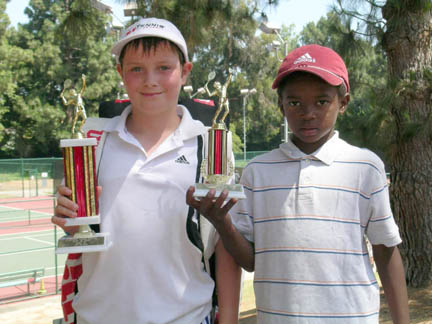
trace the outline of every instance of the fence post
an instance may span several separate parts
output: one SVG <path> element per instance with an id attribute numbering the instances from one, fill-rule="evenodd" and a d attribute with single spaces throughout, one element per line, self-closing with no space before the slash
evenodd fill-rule
<path id="1" fill-rule="evenodd" d="M 40 196 L 38 194 L 38 170 L 36 167 L 35 172 L 36 188 L 36 197 Z"/>
<path id="2" fill-rule="evenodd" d="M 23 158 L 19 159 L 21 160 L 21 174 L 22 190 L 22 195 L 23 199 L 25 197 L 25 193 L 24 178 L 24 162 Z"/>
<path id="3" fill-rule="evenodd" d="M 54 249 L 55 267 L 55 288 L 56 294 L 59 294 L 58 279 L 58 257 L 57 252 L 56 254 Z M 57 227 L 58 226 L 54 225 L 54 240 L 55 248 L 57 245 Z"/>

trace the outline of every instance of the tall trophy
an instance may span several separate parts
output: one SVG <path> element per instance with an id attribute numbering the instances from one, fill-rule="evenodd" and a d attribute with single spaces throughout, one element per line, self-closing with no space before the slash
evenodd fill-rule
<path id="1" fill-rule="evenodd" d="M 86 78 L 84 74 L 82 76 L 83 86 L 79 94 L 72 85 L 69 79 L 65 81 L 63 89 L 60 96 L 65 106 L 74 106 L 74 115 L 72 129 L 72 139 L 64 139 L 59 142 L 63 152 L 64 163 L 65 185 L 72 190 L 71 200 L 78 204 L 77 218 L 67 218 L 65 226 L 79 226 L 79 231 L 73 235 L 68 234 L 59 239 L 56 250 L 56 254 L 69 253 L 94 252 L 106 250 L 109 246 L 107 237 L 109 233 L 96 233 L 91 229 L 89 225 L 96 224 L 100 224 L 98 198 L 96 192 L 97 180 L 95 152 L 97 141 L 95 138 L 85 138 L 82 128 L 87 118 L 86 115 L 82 97 L 86 87 Z M 81 122 L 77 131 L 77 123 L 81 118 Z"/>
<path id="2" fill-rule="evenodd" d="M 208 87 L 209 82 L 215 78 L 215 71 L 209 73 L 207 82 L 204 87 L 206 93 L 210 96 L 218 96 L 219 100 L 218 107 L 212 122 L 212 126 L 208 131 L 207 146 L 201 168 L 201 172 L 204 178 L 204 183 L 196 183 L 195 188 L 194 197 L 204 197 L 212 189 L 216 189 L 216 196 L 219 196 L 223 190 L 228 189 L 228 199 L 233 198 L 242 199 L 246 198 L 243 188 L 240 184 L 231 183 L 234 173 L 234 160 L 232 152 L 232 135 L 225 124 L 225 120 L 229 113 L 229 101 L 227 97 L 227 89 L 232 79 L 232 71 L 230 68 L 228 78 L 224 85 L 217 81 L 214 84 L 214 91 L 211 92 Z M 221 119 L 218 118 L 224 108 L 225 111 Z"/>

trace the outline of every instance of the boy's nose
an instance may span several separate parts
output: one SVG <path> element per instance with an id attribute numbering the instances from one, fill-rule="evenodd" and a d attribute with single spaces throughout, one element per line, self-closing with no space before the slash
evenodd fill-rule
<path id="1" fill-rule="evenodd" d="M 300 113 L 302 117 L 302 118 L 307 119 L 311 119 L 315 118 L 316 109 L 315 108 L 313 105 L 305 105 L 300 108 Z"/>
<path id="2" fill-rule="evenodd" d="M 156 83 L 156 75 L 155 77 L 154 73 L 148 71 L 141 73 L 141 79 L 143 84 L 148 85 L 155 85 Z"/>

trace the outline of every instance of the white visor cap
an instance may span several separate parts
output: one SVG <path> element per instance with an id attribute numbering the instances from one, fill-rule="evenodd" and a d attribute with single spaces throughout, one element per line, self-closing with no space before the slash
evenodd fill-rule
<path id="1" fill-rule="evenodd" d="M 116 57 L 117 63 L 119 63 L 119 58 L 122 50 L 126 44 L 135 39 L 146 37 L 157 37 L 169 40 L 170 41 L 177 45 L 183 54 L 186 62 L 189 62 L 186 43 L 181 33 L 176 26 L 167 20 L 156 18 L 143 18 L 127 28 L 120 38 L 113 47 L 112 52 Z"/>

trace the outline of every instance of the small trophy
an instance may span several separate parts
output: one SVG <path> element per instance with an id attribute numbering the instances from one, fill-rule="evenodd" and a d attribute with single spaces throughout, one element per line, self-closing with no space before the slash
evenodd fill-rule
<path id="1" fill-rule="evenodd" d="M 204 183 L 196 183 L 195 188 L 194 197 L 205 197 L 211 188 L 216 190 L 216 196 L 219 196 L 223 190 L 228 189 L 228 199 L 233 198 L 242 199 L 246 198 L 243 188 L 240 184 L 228 184 L 234 173 L 234 165 L 233 161 L 231 132 L 226 128 L 225 120 L 229 113 L 229 102 L 227 96 L 227 89 L 232 79 L 232 71 L 230 68 L 228 79 L 224 85 L 221 85 L 220 82 L 214 82 L 214 90 L 212 93 L 208 87 L 208 83 L 215 78 L 215 71 L 209 72 L 208 79 L 204 87 L 205 91 L 210 97 L 215 95 L 219 96 L 219 104 L 212 122 L 212 126 L 208 131 L 208 144 L 204 159 L 201 166 L 201 172 L 204 178 Z M 224 108 L 225 112 L 220 120 L 217 119 L 219 115 Z"/>
<path id="2" fill-rule="evenodd" d="M 105 250 L 109 248 L 107 237 L 109 233 L 96 233 L 91 229 L 89 225 L 94 224 L 100 224 L 98 200 L 96 193 L 97 179 L 95 153 L 97 142 L 96 138 L 84 138 L 82 128 L 87 118 L 86 115 L 82 97 L 86 87 L 86 77 L 82 74 L 83 86 L 81 91 L 77 93 L 71 84 L 70 80 L 66 80 L 64 84 L 64 88 L 60 96 L 65 106 L 74 105 L 74 116 L 72 130 L 73 139 L 64 139 L 59 142 L 63 152 L 64 163 L 65 185 L 72 190 L 71 200 L 78 204 L 78 217 L 74 218 L 67 218 L 65 226 L 80 226 L 78 232 L 73 235 L 66 235 L 59 239 L 56 250 L 56 254 L 69 253 L 94 252 Z M 76 126 L 80 116 L 82 120 L 78 131 L 76 131 Z"/>

